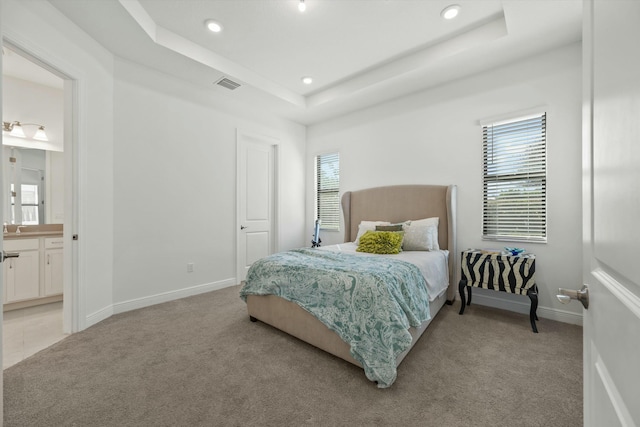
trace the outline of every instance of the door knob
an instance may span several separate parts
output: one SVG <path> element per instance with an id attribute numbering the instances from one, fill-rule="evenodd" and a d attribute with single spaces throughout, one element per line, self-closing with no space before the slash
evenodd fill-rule
<path id="1" fill-rule="evenodd" d="M 241 225 L 241 230 L 243 230 L 249 227 L 247 226 Z"/>
<path id="2" fill-rule="evenodd" d="M 589 305 L 589 295 L 588 288 L 585 284 L 580 290 L 571 290 L 567 289 L 559 288 L 559 293 L 557 297 L 560 302 L 564 304 L 568 304 L 572 300 L 576 300 L 580 301 L 585 309 L 588 309 Z"/>
<path id="3" fill-rule="evenodd" d="M 16 258 L 20 256 L 20 254 L 16 252 L 17 253 L 12 253 L 8 252 L 0 251 L 1 253 L 0 262 L 1 262 L 9 258 Z"/>

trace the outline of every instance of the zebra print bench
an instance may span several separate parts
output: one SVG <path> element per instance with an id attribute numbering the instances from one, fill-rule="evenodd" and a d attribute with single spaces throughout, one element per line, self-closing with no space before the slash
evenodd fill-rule
<path id="1" fill-rule="evenodd" d="M 465 305 L 470 305 L 472 296 L 471 287 L 477 287 L 516 294 L 526 295 L 531 299 L 530 318 L 531 326 L 534 333 L 538 332 L 536 327 L 538 299 L 538 290 L 535 281 L 535 255 L 529 254 L 515 256 L 492 253 L 485 253 L 479 250 L 467 250 L 462 252 L 461 271 L 461 279 L 459 283 L 459 291 L 461 298 L 460 316 L 464 313 Z M 468 302 L 465 297 L 465 287 L 468 291 Z"/>

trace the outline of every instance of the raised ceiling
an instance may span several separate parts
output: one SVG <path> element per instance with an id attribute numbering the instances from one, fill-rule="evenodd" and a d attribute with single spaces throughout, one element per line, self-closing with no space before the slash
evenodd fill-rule
<path id="1" fill-rule="evenodd" d="M 466 0 L 460 1 L 416 0 L 305 0 L 308 9 L 302 14 L 298 9 L 298 0 L 84 0 L 49 0 L 54 6 L 115 55 L 181 78 L 257 108 L 265 108 L 284 117 L 306 124 L 310 124 L 489 69 L 580 40 L 581 30 L 582 0 Z M 451 22 L 440 18 L 441 11 L 453 2 L 461 6 L 461 14 Z M 209 18 L 223 24 L 224 30 L 216 35 L 206 29 L 204 23 Z M 240 85 L 233 91 L 214 85 L 223 76 Z M 314 83 L 306 86 L 300 79 L 304 76 L 313 76 Z"/>

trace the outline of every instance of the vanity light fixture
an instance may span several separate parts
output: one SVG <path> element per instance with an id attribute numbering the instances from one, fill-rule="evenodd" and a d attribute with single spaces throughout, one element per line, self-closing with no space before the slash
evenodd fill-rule
<path id="1" fill-rule="evenodd" d="M 32 138 L 33 139 L 41 141 L 48 141 L 48 138 L 46 134 L 44 125 L 33 123 L 22 123 L 18 121 L 10 122 L 3 122 L 3 131 L 8 132 L 10 136 L 22 138 L 27 138 L 26 134 L 24 133 L 23 126 L 39 126 L 35 134 Z"/>
<path id="2" fill-rule="evenodd" d="M 301 79 L 304 84 L 309 85 L 313 83 L 313 78 L 308 76 L 304 76 L 306 77 L 302 77 L 302 79 Z"/>
<path id="3" fill-rule="evenodd" d="M 298 6 L 298 8 L 300 12 L 304 12 L 306 9 L 306 7 L 305 0 L 300 0 Z"/>
<path id="4" fill-rule="evenodd" d="M 450 20 L 454 18 L 459 14 L 461 8 L 458 4 L 454 4 L 448 6 L 443 9 L 441 13 L 441 17 L 447 20 Z"/>
<path id="5" fill-rule="evenodd" d="M 219 22 L 212 20 L 209 20 L 205 21 L 205 26 L 212 32 L 217 33 L 221 32 L 223 28 L 221 24 Z"/>

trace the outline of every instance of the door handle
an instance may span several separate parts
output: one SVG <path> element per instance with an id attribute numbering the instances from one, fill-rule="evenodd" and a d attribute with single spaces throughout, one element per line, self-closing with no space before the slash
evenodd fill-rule
<path id="1" fill-rule="evenodd" d="M 572 300 L 576 300 L 580 301 L 585 309 L 588 309 L 589 305 L 589 296 L 588 287 L 584 284 L 580 290 L 572 290 L 560 288 L 559 289 L 557 297 L 560 302 L 564 304 L 568 304 Z"/>
<path id="2" fill-rule="evenodd" d="M 0 260 L 0 262 L 2 262 L 9 258 L 16 258 L 20 256 L 21 255 L 17 252 L 13 252 L 13 253 L 1 251 L 2 252 L 2 256 Z"/>
<path id="3" fill-rule="evenodd" d="M 241 225 L 240 229 L 241 227 L 241 230 L 243 230 L 247 228 L 249 227 L 247 226 Z"/>

